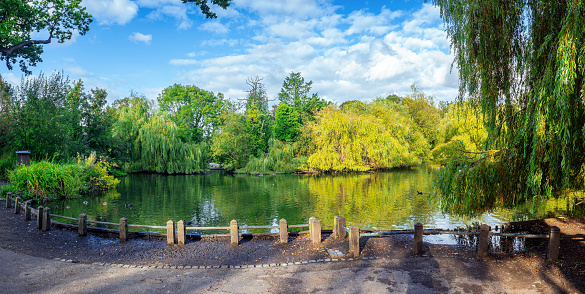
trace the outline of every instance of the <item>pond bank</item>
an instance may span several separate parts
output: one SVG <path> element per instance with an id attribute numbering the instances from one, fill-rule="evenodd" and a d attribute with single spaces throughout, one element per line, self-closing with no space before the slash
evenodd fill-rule
<path id="1" fill-rule="evenodd" d="M 346 248 L 347 243 L 327 238 L 322 244 L 311 244 L 307 239 L 299 237 L 286 244 L 279 244 L 273 240 L 246 240 L 237 248 L 230 247 L 227 242 L 200 241 L 189 243 L 183 247 L 166 245 L 164 241 L 136 239 L 123 243 L 112 237 L 92 235 L 78 238 L 76 232 L 54 228 L 47 232 L 37 230 L 34 221 L 23 221 L 22 215 L 15 215 L 9 211 L 0 208 L 0 242 L 2 265 L 0 287 L 21 292 L 68 292 L 97 290 L 101 292 L 114 289 L 118 292 L 165 292 L 169 290 L 183 292 L 191 291 L 202 292 L 301 292 L 323 291 L 328 292 L 382 292 L 389 291 L 490 293 L 513 292 L 540 292 L 545 293 L 566 292 L 579 293 L 579 289 L 585 289 L 584 241 L 562 241 L 560 261 L 547 262 L 541 248 L 530 248 L 527 252 L 510 255 L 493 254 L 485 260 L 478 259 L 475 252 L 462 246 L 424 244 L 425 256 L 417 257 L 412 254 L 412 237 L 364 238 L 361 245 L 362 254 L 369 259 L 333 262 L 301 263 L 328 258 L 325 248 Z M 148 268 L 152 266 L 232 266 L 232 268 L 204 269 L 170 269 Z M 124 268 L 93 264 L 97 262 L 141 266 L 147 268 Z M 574 230 L 583 229 L 581 222 L 565 221 Z M 81 264 L 51 261 L 56 258 L 74 261 Z M 241 265 L 268 266 L 242 269 L 234 268 Z M 269 264 L 290 264 L 271 268 Z M 148 289 L 138 284 L 148 282 Z"/>

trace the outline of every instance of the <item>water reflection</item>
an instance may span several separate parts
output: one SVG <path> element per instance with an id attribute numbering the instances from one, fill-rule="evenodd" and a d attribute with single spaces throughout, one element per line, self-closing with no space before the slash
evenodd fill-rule
<path id="1" fill-rule="evenodd" d="M 230 220 L 235 219 L 242 225 L 277 225 L 281 218 L 286 218 L 289 224 L 306 223 L 309 217 L 314 216 L 321 220 L 323 228 L 332 228 L 334 216 L 338 214 L 346 218 L 348 225 L 356 225 L 365 229 L 411 229 L 414 223 L 421 222 L 427 228 L 452 229 L 478 223 L 486 223 L 495 227 L 503 222 L 569 215 L 585 215 L 585 204 L 576 205 L 573 195 L 542 203 L 528 203 L 514 210 L 501 209 L 473 218 L 444 214 L 440 211 L 438 203 L 429 197 L 432 192 L 432 178 L 437 169 L 424 165 L 417 168 L 375 173 L 363 173 L 313 176 L 305 175 L 292 175 L 258 176 L 234 175 L 218 172 L 202 175 L 180 175 L 168 176 L 148 174 L 131 175 L 122 179 L 117 189 L 102 195 L 62 201 L 49 204 L 55 214 L 77 217 L 82 212 L 88 214 L 88 219 L 115 222 L 125 216 L 131 224 L 164 225 L 168 219 L 189 221 L 191 226 L 228 226 Z M 443 242 L 456 242 L 449 236 L 429 236 Z"/>

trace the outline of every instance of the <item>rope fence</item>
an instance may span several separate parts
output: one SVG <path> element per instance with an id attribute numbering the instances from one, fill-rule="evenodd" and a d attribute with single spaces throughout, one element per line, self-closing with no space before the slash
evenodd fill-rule
<path id="1" fill-rule="evenodd" d="M 166 237 L 168 244 L 185 244 L 187 237 L 194 238 L 203 238 L 230 237 L 230 245 L 239 246 L 241 236 L 279 236 L 279 243 L 287 243 L 291 234 L 299 235 L 308 233 L 310 241 L 315 244 L 322 243 L 322 232 L 331 232 L 333 238 L 343 240 L 348 239 L 349 251 L 349 256 L 356 258 L 360 256 L 359 237 L 380 237 L 396 235 L 413 235 L 414 239 L 413 250 L 415 255 L 423 255 L 423 235 L 457 235 L 478 236 L 478 257 L 484 257 L 488 255 L 488 244 L 490 236 L 518 238 L 526 238 L 549 239 L 548 252 L 548 258 L 553 261 L 558 259 L 561 238 L 568 239 L 585 238 L 585 234 L 561 235 L 559 227 L 550 227 L 550 234 L 524 234 L 500 232 L 491 232 L 491 228 L 485 224 L 481 224 L 479 232 L 440 230 L 436 229 L 424 230 L 422 223 L 416 223 L 413 230 L 369 231 L 360 233 L 360 229 L 356 226 L 347 227 L 345 218 L 338 215 L 334 217 L 333 231 L 322 230 L 320 220 L 314 217 L 310 217 L 307 224 L 288 225 L 286 219 L 281 219 L 278 226 L 274 225 L 260 226 L 239 226 L 237 220 L 232 220 L 229 227 L 187 227 L 185 221 L 181 220 L 177 222 L 171 220 L 167 221 L 166 226 L 160 226 L 128 224 L 128 218 L 121 218 L 119 223 L 89 220 L 84 212 L 77 218 L 58 215 L 50 213 L 50 208 L 40 206 L 36 209 L 30 207 L 30 201 L 20 202 L 21 190 L 14 198 L 9 191 L 5 199 L 5 209 L 12 209 L 12 202 L 14 206 L 13 213 L 18 214 L 23 211 L 27 222 L 34 215 L 37 221 L 37 229 L 44 231 L 50 230 L 51 225 L 58 227 L 63 227 L 77 230 L 79 236 L 86 236 L 88 231 L 118 233 L 121 242 L 127 241 L 129 235 Z M 239 230 L 250 230 L 253 229 L 267 229 L 274 230 L 278 229 L 279 233 L 266 233 L 240 234 Z M 211 230 L 226 230 L 228 234 L 187 234 L 187 231 L 209 231 Z M 166 230 L 166 233 L 134 231 L 129 231 L 128 228 L 134 228 Z M 289 228 L 308 228 L 308 232 L 289 232 Z M 90 224 L 118 227 L 118 229 L 113 229 L 88 226 Z M 53 220 L 55 218 L 78 222 L 76 224 L 64 223 Z"/>

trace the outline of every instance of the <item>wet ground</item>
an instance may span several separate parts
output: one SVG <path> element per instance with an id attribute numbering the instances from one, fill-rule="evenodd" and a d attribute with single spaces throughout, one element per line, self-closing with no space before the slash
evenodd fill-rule
<path id="1" fill-rule="evenodd" d="M 239 292 L 227 286 L 249 283 L 254 290 L 248 292 L 334 292 L 346 289 L 354 289 L 347 292 L 384 292 L 388 291 L 420 293 L 428 292 L 495 293 L 513 292 L 540 293 L 580 293 L 585 287 L 585 244 L 583 240 L 562 240 L 559 261 L 551 262 L 546 260 L 547 242 L 529 242 L 522 252 L 492 252 L 487 259 L 478 259 L 472 245 L 441 245 L 424 243 L 424 256 L 413 256 L 411 235 L 402 235 L 380 238 L 372 237 L 360 239 L 361 259 L 332 261 L 326 249 L 335 249 L 347 254 L 348 243 L 324 234 L 322 244 L 312 244 L 306 235 L 290 238 L 289 243 L 280 244 L 277 239 L 242 239 L 239 246 L 231 247 L 227 239 L 191 241 L 183 246 L 167 246 L 164 240 L 135 238 L 122 243 L 112 235 L 91 233 L 85 237 L 79 237 L 75 231 L 55 228 L 45 232 L 36 229 L 36 221 L 24 221 L 24 216 L 4 209 L 4 202 L 0 200 L 0 247 L 2 251 L 2 276 L 8 279 L 11 275 L 19 283 L 28 284 L 23 292 L 40 292 L 40 285 L 52 285 L 54 292 L 70 292 L 73 288 L 85 293 L 87 289 L 102 291 L 116 285 L 101 285 L 101 283 L 123 283 L 127 292 L 141 292 L 117 278 L 118 274 L 130 275 L 134 283 L 148 282 L 154 293 L 170 290 L 181 292 Z M 583 219 L 552 219 L 537 225 L 558 225 L 564 234 L 584 233 L 585 229 Z M 91 280 L 98 284 L 79 284 L 82 278 L 73 273 L 78 270 L 90 277 L 92 272 L 102 274 L 104 279 Z M 204 275 L 207 279 L 203 288 L 194 285 L 195 277 Z M 357 285 L 338 279 L 356 280 Z M 36 279 L 27 281 L 26 276 L 35 275 Z M 46 272 L 43 277 L 38 277 L 40 270 Z M 66 260 L 70 262 L 57 262 L 52 259 Z M 8 281 L 3 278 L 0 287 Z M 41 269 L 33 264 L 42 264 Z M 60 283 L 59 278 L 67 279 Z"/>

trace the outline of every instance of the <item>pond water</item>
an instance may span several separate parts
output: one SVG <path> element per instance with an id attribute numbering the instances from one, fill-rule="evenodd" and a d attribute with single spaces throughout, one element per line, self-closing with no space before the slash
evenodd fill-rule
<path id="1" fill-rule="evenodd" d="M 98 196 L 89 196 L 49 203 L 53 214 L 75 217 L 84 212 L 90 220 L 118 222 L 121 217 L 127 217 L 130 224 L 139 224 L 164 226 L 168 219 L 191 222 L 190 226 L 228 226 L 232 219 L 237 219 L 240 225 L 277 225 L 281 218 L 287 219 L 289 225 L 305 223 L 310 216 L 320 219 L 324 229 L 332 229 L 334 215 L 345 216 L 348 225 L 355 225 L 365 229 L 412 229 L 414 223 L 421 222 L 427 228 L 452 229 L 478 223 L 486 223 L 493 226 L 509 221 L 527 220 L 545 217 L 583 214 L 585 205 L 575 206 L 573 198 L 563 198 L 538 204 L 526 205 L 514 210 L 500 209 L 473 218 L 457 216 L 442 213 L 436 200 L 432 199 L 432 179 L 438 168 L 425 165 L 416 168 L 383 172 L 312 176 L 308 175 L 266 175 L 262 176 L 234 175 L 218 171 L 203 175 L 176 175 L 134 174 L 120 179 L 117 189 Z"/>

